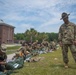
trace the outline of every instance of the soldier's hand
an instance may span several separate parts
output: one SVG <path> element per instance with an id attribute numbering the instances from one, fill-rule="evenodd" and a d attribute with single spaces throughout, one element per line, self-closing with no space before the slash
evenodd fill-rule
<path id="1" fill-rule="evenodd" d="M 73 42 L 76 47 L 76 40 Z"/>
<path id="2" fill-rule="evenodd" d="M 63 45 L 62 42 L 60 40 L 59 44 L 62 48 Z"/>
<path id="3" fill-rule="evenodd" d="M 1 65 L 5 65 L 7 63 L 3 61 L 1 62 L 0 63 Z"/>

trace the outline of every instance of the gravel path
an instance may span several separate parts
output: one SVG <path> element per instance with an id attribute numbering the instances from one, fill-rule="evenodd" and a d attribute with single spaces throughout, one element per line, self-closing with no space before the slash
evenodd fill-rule
<path id="1" fill-rule="evenodd" d="M 14 52 L 13 54 L 11 54 L 7 55 L 7 60 L 11 60 L 12 58 L 15 54 Z"/>

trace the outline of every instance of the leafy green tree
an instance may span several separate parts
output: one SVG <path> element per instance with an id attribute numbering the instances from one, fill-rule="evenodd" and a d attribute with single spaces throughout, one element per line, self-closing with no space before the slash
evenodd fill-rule
<path id="1" fill-rule="evenodd" d="M 58 33 L 47 33 L 48 37 L 48 41 L 52 41 L 57 40 L 58 42 Z"/>
<path id="2" fill-rule="evenodd" d="M 38 32 L 33 28 L 28 29 L 30 30 L 27 29 L 24 33 L 20 33 L 14 34 L 14 39 L 17 40 L 24 40 L 33 42 L 37 40 L 40 42 L 42 42 L 42 40 L 46 40 L 50 42 L 50 41 L 54 41 L 54 40 L 58 41 L 58 33 L 53 33 L 55 32 L 49 33 L 41 32 L 43 33 Z"/>
<path id="3" fill-rule="evenodd" d="M 25 34 L 25 38 L 27 41 L 31 41 L 32 42 L 36 40 L 37 35 L 37 31 L 33 28 L 31 28 L 31 29 L 26 31 Z"/>
<path id="4" fill-rule="evenodd" d="M 25 40 L 24 35 L 24 33 L 18 33 L 14 35 L 15 39 L 18 40 Z"/>

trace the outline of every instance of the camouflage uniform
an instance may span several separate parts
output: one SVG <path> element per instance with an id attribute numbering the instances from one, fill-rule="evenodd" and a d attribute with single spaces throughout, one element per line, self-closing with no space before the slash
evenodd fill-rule
<path id="1" fill-rule="evenodd" d="M 63 59 L 64 63 L 68 63 L 69 59 L 68 61 L 68 53 L 67 55 L 68 51 L 68 46 L 70 49 L 72 54 L 75 61 L 76 63 L 76 49 L 74 43 L 73 45 L 73 41 L 76 39 L 75 30 L 76 30 L 75 27 L 76 27 L 74 23 L 69 22 L 68 25 L 64 24 L 62 24 L 59 30 L 59 38 L 58 36 L 59 41 L 61 41 L 63 45 L 62 44 L 62 49 Z"/>
<path id="2" fill-rule="evenodd" d="M 5 61 L 6 61 L 7 57 L 7 55 L 5 54 L 1 54 L 0 57 L 1 58 Z"/>
<path id="3" fill-rule="evenodd" d="M 0 71 L 4 71 L 5 69 L 5 65 L 1 64 L 1 62 L 5 62 L 7 58 L 7 55 L 5 53 L 1 53 L 0 51 Z"/>

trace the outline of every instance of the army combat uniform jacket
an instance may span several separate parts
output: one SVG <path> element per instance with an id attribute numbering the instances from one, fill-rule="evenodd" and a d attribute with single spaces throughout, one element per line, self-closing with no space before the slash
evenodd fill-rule
<path id="1" fill-rule="evenodd" d="M 59 41 L 60 41 L 64 44 L 73 44 L 73 42 L 76 38 L 76 30 L 75 32 L 76 28 L 76 27 L 74 23 L 70 22 L 66 25 L 67 24 L 62 24 L 59 30 L 59 38 L 58 36 Z"/>

